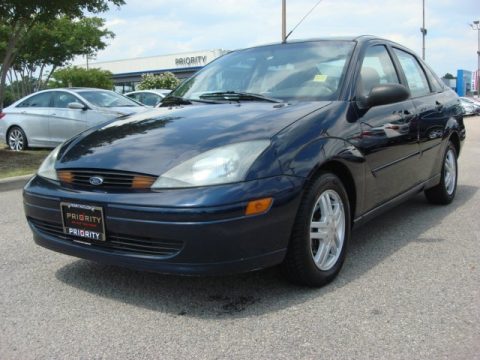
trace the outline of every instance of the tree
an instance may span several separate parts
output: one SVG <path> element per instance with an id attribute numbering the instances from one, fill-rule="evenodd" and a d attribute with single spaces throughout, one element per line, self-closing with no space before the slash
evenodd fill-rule
<path id="1" fill-rule="evenodd" d="M 442 77 L 445 79 L 455 79 L 455 78 L 452 74 L 448 73 L 447 73 Z"/>
<path id="2" fill-rule="evenodd" d="M 97 51 L 106 48 L 105 39 L 114 37 L 113 33 L 104 28 L 104 20 L 96 17 L 77 19 L 72 20 L 66 17 L 62 17 L 45 24 L 43 23 L 35 25 L 26 37 L 22 46 L 19 50 L 16 59 L 8 73 L 9 82 L 20 81 L 24 83 L 20 97 L 43 88 L 57 67 L 64 66 L 76 56 L 82 55 L 93 56 Z M 50 69 L 47 78 L 43 78 L 45 69 Z M 36 82 L 28 81 L 33 78 L 33 74 L 38 74 Z"/>
<path id="3" fill-rule="evenodd" d="M 113 37 L 113 33 L 103 28 L 104 20 L 99 18 L 86 18 L 73 20 L 63 17 L 44 24 L 38 24 L 31 29 L 18 53 L 17 57 L 8 74 L 9 82 L 19 81 L 23 83 L 18 94 L 21 97 L 43 88 L 57 67 L 64 66 L 77 55 L 87 55 L 91 56 L 97 51 L 106 47 L 103 38 Z M 50 72 L 44 81 L 43 77 L 44 70 L 50 67 Z M 34 74 L 39 74 L 33 82 Z"/>
<path id="4" fill-rule="evenodd" d="M 142 79 L 137 88 L 141 90 L 156 89 L 174 89 L 180 82 L 172 72 L 168 72 L 157 75 L 151 74 L 146 74 L 142 75 Z"/>
<path id="5" fill-rule="evenodd" d="M 84 18 L 84 11 L 94 14 L 107 11 L 111 5 L 121 6 L 125 3 L 124 0 L 22 0 L 2 0 L 0 3 L 0 22 L 1 26 L 0 33 L 3 37 L 0 40 L 0 57 L 1 61 L 0 76 L 0 110 L 1 110 L 4 96 L 7 73 L 14 62 L 20 47 L 34 26 L 42 23 L 46 24 L 61 16 L 65 16 L 71 19 L 78 18 Z"/>
<path id="6" fill-rule="evenodd" d="M 112 73 L 109 71 L 95 68 L 87 69 L 74 66 L 67 68 L 57 70 L 52 76 L 52 80 L 48 86 L 54 88 L 59 87 L 91 87 L 107 89 L 111 90 L 113 88 Z"/>

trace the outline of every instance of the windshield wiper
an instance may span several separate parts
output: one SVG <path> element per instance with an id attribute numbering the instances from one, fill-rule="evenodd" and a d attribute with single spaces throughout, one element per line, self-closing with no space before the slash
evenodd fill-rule
<path id="1" fill-rule="evenodd" d="M 199 96 L 199 98 L 221 98 L 227 100 L 258 100 L 276 103 L 283 103 L 283 101 L 279 99 L 269 97 L 259 94 L 246 92 L 226 91 L 220 92 L 211 92 L 205 93 Z"/>
<path id="2" fill-rule="evenodd" d="M 194 102 L 213 104 L 219 103 L 219 102 L 212 100 L 191 99 L 181 97 L 177 96 L 168 96 L 163 99 L 163 100 L 160 106 L 179 105 L 190 105 Z"/>

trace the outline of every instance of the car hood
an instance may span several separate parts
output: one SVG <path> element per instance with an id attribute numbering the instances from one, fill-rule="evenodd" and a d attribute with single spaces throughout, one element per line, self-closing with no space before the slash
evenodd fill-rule
<path id="1" fill-rule="evenodd" d="M 193 105 L 169 108 L 158 108 L 101 125 L 85 132 L 65 143 L 60 152 L 56 167 L 57 169 L 74 168 L 106 169 L 137 172 L 146 174 L 159 175 L 171 168 L 203 152 L 226 144 L 259 139 L 269 139 L 286 127 L 303 117 L 326 106 L 330 102 L 303 102 L 295 104 L 279 104 L 252 102 L 243 102 L 232 104 L 223 104 Z"/>
<path id="2" fill-rule="evenodd" d="M 143 106 L 130 106 L 128 107 L 96 107 L 98 111 L 105 113 L 117 115 L 115 116 L 119 117 L 144 112 L 148 110 L 148 108 Z"/>

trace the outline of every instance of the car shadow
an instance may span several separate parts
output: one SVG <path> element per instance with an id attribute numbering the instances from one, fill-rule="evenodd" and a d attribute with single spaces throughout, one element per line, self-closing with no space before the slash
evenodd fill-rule
<path id="1" fill-rule="evenodd" d="M 375 219 L 364 226 L 354 231 L 346 262 L 338 277 L 331 284 L 319 289 L 314 289 L 292 285 L 285 280 L 277 267 L 240 275 L 219 277 L 194 277 L 172 276 L 135 271 L 118 267 L 103 265 L 84 260 L 75 260 L 56 271 L 56 278 L 66 284 L 83 291 L 124 303 L 174 315 L 206 318 L 219 317 L 241 317 L 265 314 L 300 304 L 341 288 L 364 274 L 410 243 L 415 242 L 427 243 L 433 245 L 444 240 L 440 238 L 428 238 L 422 235 L 429 229 L 439 223 L 447 216 L 474 196 L 478 188 L 473 186 L 459 185 L 455 201 L 448 206 L 436 206 L 428 204 L 423 195 L 419 195 Z"/>

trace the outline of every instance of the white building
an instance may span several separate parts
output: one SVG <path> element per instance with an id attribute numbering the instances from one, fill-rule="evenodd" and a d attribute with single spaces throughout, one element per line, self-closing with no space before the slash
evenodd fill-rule
<path id="1" fill-rule="evenodd" d="M 112 72 L 116 91 L 122 93 L 133 91 L 140 80 L 142 74 L 159 74 L 165 72 L 172 72 L 180 79 L 189 77 L 210 62 L 228 52 L 228 51 L 220 49 L 199 51 L 176 54 L 135 58 L 106 62 L 97 62 L 89 63 L 88 67 L 93 68 L 99 68 Z M 82 67 L 86 67 L 85 63 Z"/>

